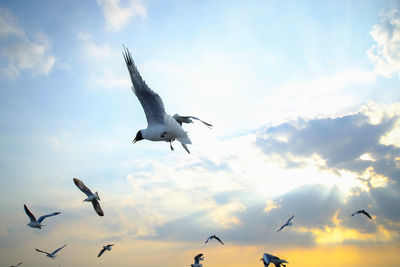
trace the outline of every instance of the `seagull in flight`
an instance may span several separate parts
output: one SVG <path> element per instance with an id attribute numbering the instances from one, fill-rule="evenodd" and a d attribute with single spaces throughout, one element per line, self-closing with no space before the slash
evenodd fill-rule
<path id="1" fill-rule="evenodd" d="M 16 267 L 22 264 L 24 262 L 21 262 L 16 265 L 12 265 L 9 267 Z"/>
<path id="2" fill-rule="evenodd" d="M 30 219 L 30 223 L 27 224 L 27 226 L 34 228 L 42 229 L 40 228 L 45 225 L 42 225 L 41 223 L 45 218 L 53 216 L 60 214 L 60 212 L 56 212 L 49 214 L 41 216 L 37 221 L 35 217 L 32 213 L 31 213 L 25 204 L 24 203 L 24 208 L 25 212 L 28 216 Z"/>
<path id="3" fill-rule="evenodd" d="M 286 267 L 287 266 L 283 263 L 289 263 L 285 260 L 281 259 L 276 256 L 270 255 L 272 254 L 264 253 L 262 259 L 261 257 L 260 261 L 262 260 L 264 264 L 264 267 L 268 267 L 270 263 L 276 264 L 275 265 L 275 267 L 281 267 L 281 264 L 284 267 Z"/>
<path id="4" fill-rule="evenodd" d="M 87 198 L 82 201 L 91 202 L 94 208 L 94 209 L 99 216 L 104 216 L 104 213 L 98 201 L 99 200 L 100 200 L 99 196 L 97 192 L 93 193 L 82 181 L 76 178 L 73 178 L 73 180 L 75 184 L 81 191 L 87 195 Z"/>
<path id="5" fill-rule="evenodd" d="M 213 239 L 217 239 L 215 240 L 219 241 L 223 246 L 224 244 L 219 237 L 218 238 L 215 234 L 209 237 L 208 238 L 205 242 L 205 243 L 209 243 L 207 242 Z"/>
<path id="6" fill-rule="evenodd" d="M 170 143 L 170 149 L 173 150 L 172 143 L 174 140 L 178 140 L 186 151 L 190 153 L 187 147 L 187 145 L 192 143 L 187 134 L 182 127 L 182 123 L 189 123 L 193 121 L 191 119 L 199 120 L 209 127 L 213 126 L 212 125 L 192 116 L 180 116 L 176 114 L 172 117 L 166 113 L 162 99 L 156 92 L 149 88 L 141 76 L 128 49 L 124 47 L 123 55 L 128 69 L 133 86 L 132 85 L 132 90 L 137 97 L 141 104 L 145 113 L 147 121 L 147 128 L 139 130 L 133 140 L 133 143 L 144 139 L 152 141 L 164 141 Z"/>
<path id="7" fill-rule="evenodd" d="M 100 257 L 107 249 L 107 251 L 111 251 L 112 247 L 113 245 L 114 247 L 114 244 L 110 244 L 102 247 L 104 248 L 99 252 L 98 257 Z"/>
<path id="8" fill-rule="evenodd" d="M 49 257 L 53 259 L 55 259 L 56 255 L 57 257 L 56 253 L 66 246 L 68 244 L 66 244 L 61 247 L 57 249 L 51 253 L 46 252 L 38 249 L 36 247 L 36 251 L 43 253 L 45 253 L 47 257 Z"/>
<path id="9" fill-rule="evenodd" d="M 291 226 L 293 223 L 291 221 L 294 217 L 294 215 L 292 215 L 287 221 L 285 224 L 280 227 L 281 228 L 276 231 L 278 232 L 280 231 L 287 226 Z"/>
<path id="10" fill-rule="evenodd" d="M 202 260 L 204 260 L 203 254 L 201 253 L 196 256 L 194 258 L 195 261 L 194 264 L 191 264 L 191 267 L 202 267 L 202 264 L 200 264 L 201 259 Z"/>
<path id="11" fill-rule="evenodd" d="M 359 210 L 355 212 L 350 216 L 353 216 L 357 214 L 363 214 L 369 218 L 370 219 L 372 219 L 369 213 L 364 210 Z"/>

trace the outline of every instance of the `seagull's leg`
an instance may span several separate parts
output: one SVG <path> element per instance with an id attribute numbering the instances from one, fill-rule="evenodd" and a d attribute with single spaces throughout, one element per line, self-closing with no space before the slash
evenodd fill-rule
<path id="1" fill-rule="evenodd" d="M 172 141 L 169 141 L 170 145 L 171 152 L 172 151 L 174 151 L 174 148 L 172 146 Z"/>

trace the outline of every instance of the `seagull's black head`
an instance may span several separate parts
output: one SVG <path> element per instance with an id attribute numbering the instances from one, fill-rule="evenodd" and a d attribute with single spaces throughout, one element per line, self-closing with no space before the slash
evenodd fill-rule
<path id="1" fill-rule="evenodd" d="M 143 140 L 142 134 L 141 130 L 139 130 L 136 135 L 135 140 L 134 138 L 133 143 L 136 143 L 138 141 Z"/>

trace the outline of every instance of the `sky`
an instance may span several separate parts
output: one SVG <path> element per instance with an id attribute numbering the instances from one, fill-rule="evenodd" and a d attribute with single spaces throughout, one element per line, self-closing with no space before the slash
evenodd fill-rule
<path id="1" fill-rule="evenodd" d="M 198 253 L 204 253 L 203 267 L 263 266 L 259 260 L 265 251 L 289 262 L 288 266 L 398 266 L 400 242 L 400 0 L 252 1 L 166 1 L 162 0 L 32 1 L 1 0 L 0 5 L 0 203 L 0 266 L 8 266 L 23 262 L 22 266 L 109 266 L 124 267 L 189 266 Z M 212 130 L 199 123 L 183 125 L 192 141 L 189 155 L 176 141 L 172 152 L 168 143 L 144 141 L 131 144 L 136 132 L 147 125 L 141 105 L 131 90 L 131 82 L 122 54 L 123 45 L 129 49 L 142 76 L 148 85 L 162 97 L 167 113 L 196 116 L 214 125 Z M 86 196 L 73 184 L 72 177 L 77 177 L 100 196 L 104 217 L 97 216 L 90 203 L 81 202 Z M 45 227 L 39 230 L 25 226 L 30 221 L 23 209 L 24 203 L 37 216 L 57 211 L 62 213 L 44 221 Z M 67 243 L 56 259 L 52 260 L 37 252 L 36 248 L 50 252 Z M 105 244 L 115 244 L 112 251 L 97 259 L 98 252 Z M 372 221 L 363 215 L 351 216 L 353 212 L 364 208 L 372 215 Z M 212 234 L 219 236 L 226 245 L 204 241 Z M 293 226 L 275 231 L 294 214 Z"/>

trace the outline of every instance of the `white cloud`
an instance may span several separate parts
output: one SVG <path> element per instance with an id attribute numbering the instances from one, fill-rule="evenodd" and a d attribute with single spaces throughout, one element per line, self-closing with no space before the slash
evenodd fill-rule
<path id="1" fill-rule="evenodd" d="M 91 66 L 92 74 L 89 78 L 89 82 L 92 87 L 119 88 L 124 88 L 124 90 L 131 87 L 131 83 L 129 76 L 124 68 L 126 68 L 124 64 L 121 52 L 112 50 L 110 46 L 106 44 L 102 45 L 99 45 L 93 42 L 90 34 L 85 32 L 80 32 L 78 35 L 78 39 L 82 41 L 84 58 L 89 62 Z"/>
<path id="2" fill-rule="evenodd" d="M 49 54 L 50 42 L 48 37 L 43 34 L 37 34 L 32 39 L 28 37 L 23 28 L 19 26 L 17 18 L 11 13 L 8 10 L 0 8 L 0 38 L 2 41 L 0 47 L 0 53 L 1 57 L 7 59 L 9 65 L 5 66 L 0 66 L 0 71 L 7 76 L 11 78 L 14 78 L 19 75 L 20 71 L 25 69 L 33 71 L 34 74 L 48 75 L 52 68 L 55 62 L 55 57 L 50 55 Z"/>
<path id="3" fill-rule="evenodd" d="M 7 10 L 2 8 L 0 8 L 0 38 L 5 37 L 11 35 L 22 37 L 25 35 L 23 29 L 18 25 L 18 21 L 16 17 Z"/>
<path id="4" fill-rule="evenodd" d="M 382 19 L 380 24 L 373 26 L 370 34 L 376 43 L 367 51 L 368 56 L 370 60 L 374 63 L 375 67 L 375 71 L 379 74 L 386 77 L 391 77 L 395 73 L 400 74 L 400 10 L 394 9 L 389 12 L 382 14 Z"/>
<path id="5" fill-rule="evenodd" d="M 146 15 L 146 9 L 140 0 L 130 0 L 125 2 L 127 2 L 125 7 L 122 7 L 120 0 L 97 0 L 97 2 L 101 7 L 107 21 L 108 28 L 112 30 L 118 30 L 127 24 L 131 18 L 136 16 L 140 16 L 145 19 Z"/>

